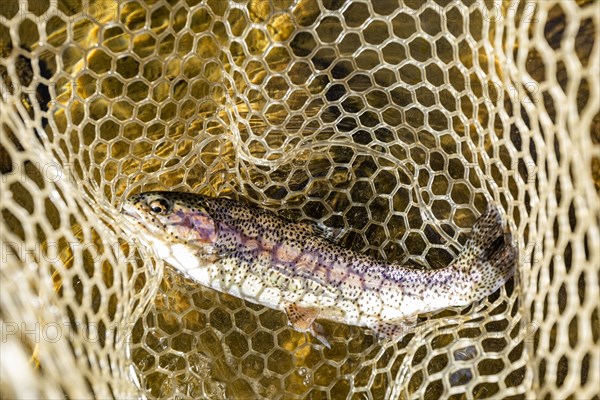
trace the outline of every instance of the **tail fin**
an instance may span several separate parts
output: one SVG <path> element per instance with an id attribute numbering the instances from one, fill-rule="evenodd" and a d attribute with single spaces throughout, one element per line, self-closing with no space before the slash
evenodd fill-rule
<path id="1" fill-rule="evenodd" d="M 493 293 L 503 285 L 514 273 L 517 251 L 512 241 L 512 236 L 505 231 L 501 215 L 495 204 L 490 203 L 485 211 L 476 222 L 463 251 L 457 258 L 452 266 L 460 271 L 472 284 L 472 289 L 469 293 L 465 293 L 465 304 L 485 297 Z"/>

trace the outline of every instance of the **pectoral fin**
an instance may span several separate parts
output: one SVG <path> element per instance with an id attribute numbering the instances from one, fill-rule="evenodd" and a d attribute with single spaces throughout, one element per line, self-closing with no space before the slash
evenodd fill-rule
<path id="1" fill-rule="evenodd" d="M 315 322 L 320 312 L 320 309 L 315 307 L 302 307 L 295 304 L 290 304 L 286 306 L 285 310 L 289 320 L 294 329 L 301 332 L 309 332 L 325 346 L 330 349 L 330 344 L 323 335 L 322 328 L 319 324 Z"/>

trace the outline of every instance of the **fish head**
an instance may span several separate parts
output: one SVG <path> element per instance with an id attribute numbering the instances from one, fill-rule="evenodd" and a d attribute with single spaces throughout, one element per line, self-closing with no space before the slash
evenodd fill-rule
<path id="1" fill-rule="evenodd" d="M 134 227 L 134 231 L 140 234 L 154 244 L 170 245 L 177 244 L 191 248 L 200 253 L 209 254 L 214 251 L 214 247 L 218 234 L 218 225 L 208 212 L 200 197 L 188 193 L 166 192 L 146 192 L 131 196 L 124 202 L 121 213 L 129 224 Z"/>

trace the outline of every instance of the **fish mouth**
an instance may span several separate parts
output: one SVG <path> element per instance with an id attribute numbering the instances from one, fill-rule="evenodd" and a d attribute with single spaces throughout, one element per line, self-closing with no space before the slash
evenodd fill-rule
<path id="1" fill-rule="evenodd" d="M 133 219 L 137 221 L 139 221 L 141 217 L 141 215 L 138 209 L 133 205 L 129 203 L 124 203 L 120 211 L 120 214 Z"/>
<path id="2" fill-rule="evenodd" d="M 159 237 L 163 234 L 165 228 L 162 222 L 158 220 L 149 223 L 147 214 L 137 206 L 129 202 L 125 202 L 121 207 L 120 214 L 124 217 L 123 219 L 124 225 L 136 234 L 150 234 Z M 160 226 L 155 226 L 160 223 Z"/>

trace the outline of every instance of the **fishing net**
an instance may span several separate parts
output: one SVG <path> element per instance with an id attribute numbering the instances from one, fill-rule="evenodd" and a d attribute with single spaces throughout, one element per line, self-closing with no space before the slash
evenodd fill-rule
<path id="1" fill-rule="evenodd" d="M 0 140 L 1 258 L 0 316 L 2 332 L 0 393 L 3 398 L 338 398 L 598 398 L 600 391 L 599 309 L 600 219 L 599 2 L 590 1 L 271 1 L 174 0 L 170 1 L 3 0 L 0 5 Z M 379 342 L 368 329 L 322 322 L 331 349 L 289 327 L 284 314 L 203 288 L 173 270 L 137 241 L 135 232 L 125 232 L 117 210 L 129 194 L 156 189 L 190 191 L 216 196 L 242 197 L 293 220 L 305 220 L 337 233 L 339 244 L 389 260 L 413 260 L 424 268 L 442 268 L 459 252 L 475 220 L 491 199 L 503 208 L 520 253 L 516 276 L 494 295 L 466 308 L 453 308 L 421 317 L 419 325 L 398 342 Z"/>

